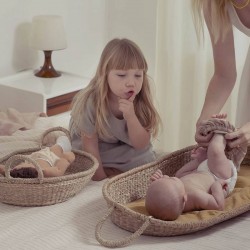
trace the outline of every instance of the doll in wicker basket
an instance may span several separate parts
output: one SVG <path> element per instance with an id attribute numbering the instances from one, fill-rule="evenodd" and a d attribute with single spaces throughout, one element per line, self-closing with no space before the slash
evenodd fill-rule
<path id="1" fill-rule="evenodd" d="M 175 177 L 171 177 L 162 174 L 161 170 L 157 170 L 151 177 L 152 183 L 150 184 L 146 194 L 145 206 L 149 214 L 159 219 L 166 220 L 175 220 L 184 212 L 207 209 L 208 210 L 224 210 L 225 199 L 234 188 L 237 178 L 237 171 L 234 163 L 232 160 L 228 159 L 225 153 L 226 141 L 223 134 L 214 132 L 209 144 L 207 148 L 203 147 L 199 147 L 193 150 L 191 154 L 192 160 L 186 164 L 176 172 Z"/>
<path id="2" fill-rule="evenodd" d="M 70 165 L 75 159 L 75 156 L 73 152 L 71 152 L 71 144 L 67 136 L 61 136 L 56 139 L 56 144 L 50 147 L 46 147 L 29 155 L 28 157 L 36 161 L 41 168 L 45 177 L 55 177 L 62 176 Z M 10 171 L 10 175 L 14 178 L 38 178 L 38 173 L 36 169 L 33 164 L 25 161 L 17 165 Z M 5 175 L 5 166 L 0 164 L 0 174 Z"/>

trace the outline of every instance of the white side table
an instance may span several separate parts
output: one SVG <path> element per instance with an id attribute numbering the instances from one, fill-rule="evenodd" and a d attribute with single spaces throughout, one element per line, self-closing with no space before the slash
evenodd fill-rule
<path id="1" fill-rule="evenodd" d="M 59 77 L 53 78 L 41 78 L 35 76 L 33 70 L 27 70 L 8 77 L 0 78 L 0 109 L 3 110 L 7 108 L 14 108 L 21 112 L 45 112 L 50 116 L 60 114 L 69 110 L 71 102 L 77 92 L 87 86 L 90 80 L 89 78 L 65 72 L 60 72 L 63 74 Z"/>

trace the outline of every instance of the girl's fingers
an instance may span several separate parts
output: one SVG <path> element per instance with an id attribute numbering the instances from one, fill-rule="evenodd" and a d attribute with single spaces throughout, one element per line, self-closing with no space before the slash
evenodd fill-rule
<path id="1" fill-rule="evenodd" d="M 133 102 L 136 96 L 136 93 L 135 92 L 131 92 L 131 95 L 128 100 L 132 102 Z"/>

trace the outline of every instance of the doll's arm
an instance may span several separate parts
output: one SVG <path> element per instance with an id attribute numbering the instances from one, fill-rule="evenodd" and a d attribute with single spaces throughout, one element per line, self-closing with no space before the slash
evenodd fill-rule
<path id="1" fill-rule="evenodd" d="M 56 177 L 63 176 L 70 164 L 66 159 L 62 158 L 58 160 L 57 160 L 55 164 L 55 166 L 51 167 L 45 167 L 41 166 L 43 170 L 44 176 L 47 177 Z"/>
<path id="2" fill-rule="evenodd" d="M 194 159 L 187 163 L 176 172 L 175 176 L 179 178 L 180 178 L 192 172 L 197 169 L 199 165 L 199 161 L 196 159 Z"/>
<path id="3" fill-rule="evenodd" d="M 97 181 L 103 180 L 103 179 L 107 178 L 107 176 L 103 169 L 102 162 L 100 157 L 98 141 L 98 137 L 97 134 L 94 134 L 90 136 L 86 136 L 85 134 L 82 134 L 81 137 L 82 138 L 83 150 L 91 154 L 95 157 L 96 157 L 99 163 L 98 169 L 96 171 L 92 178 L 92 180 Z"/>
<path id="4" fill-rule="evenodd" d="M 213 210 L 223 210 L 225 205 L 225 203 L 224 192 L 221 183 L 218 181 L 216 181 L 212 184 L 211 189 L 211 194 L 205 193 L 201 198 L 201 207 L 202 209 Z"/>

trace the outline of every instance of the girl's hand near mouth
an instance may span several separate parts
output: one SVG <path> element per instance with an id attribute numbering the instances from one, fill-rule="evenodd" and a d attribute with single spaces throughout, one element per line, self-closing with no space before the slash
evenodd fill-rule
<path id="1" fill-rule="evenodd" d="M 127 94 L 128 98 L 126 99 L 119 99 L 119 109 L 123 114 L 124 119 L 127 120 L 130 118 L 133 118 L 135 115 L 134 107 L 133 102 L 135 98 L 136 95 L 134 91 L 129 91 Z"/>

